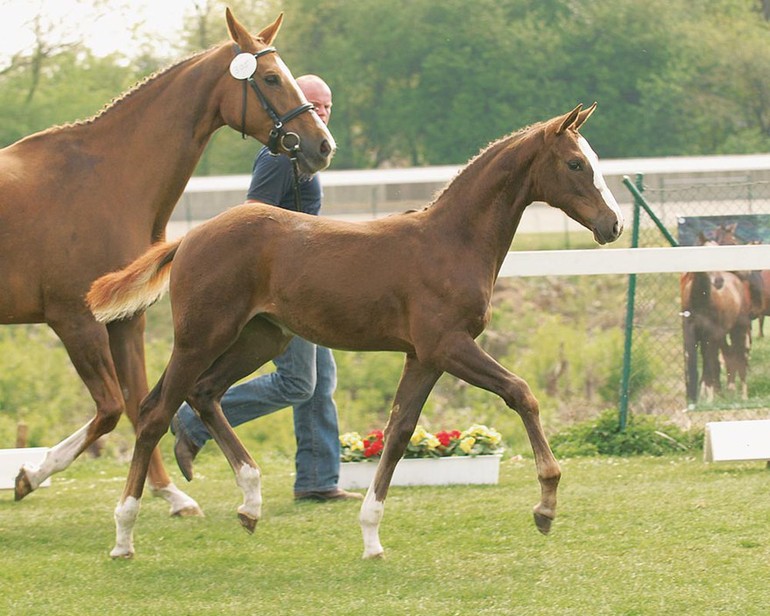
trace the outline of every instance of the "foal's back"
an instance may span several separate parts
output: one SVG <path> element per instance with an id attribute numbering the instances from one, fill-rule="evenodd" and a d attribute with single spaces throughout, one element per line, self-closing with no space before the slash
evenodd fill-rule
<path id="1" fill-rule="evenodd" d="M 259 314 L 306 338 L 329 347 L 347 349 L 412 351 L 412 329 L 423 316 L 414 310 L 415 304 L 433 314 L 443 309 L 441 297 L 446 293 L 460 295 L 456 267 L 437 254 L 441 245 L 422 211 L 365 222 L 348 222 L 297 213 L 259 203 L 237 206 L 188 233 L 174 258 L 170 287 L 178 325 L 206 314 L 211 297 L 217 297 L 219 308 L 241 313 L 235 320 L 241 323 Z M 219 319 L 212 309 L 208 311 L 209 319 Z"/>

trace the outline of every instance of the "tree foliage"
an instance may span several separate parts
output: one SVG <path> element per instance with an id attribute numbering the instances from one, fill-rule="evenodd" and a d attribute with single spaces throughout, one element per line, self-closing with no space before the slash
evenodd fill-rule
<path id="1" fill-rule="evenodd" d="M 296 75 L 313 71 L 328 80 L 335 94 L 331 127 L 339 146 L 334 168 L 348 168 L 463 163 L 491 140 L 529 124 L 569 110 L 577 103 L 599 102 L 599 110 L 585 131 L 602 157 L 624 157 L 764 152 L 770 150 L 770 29 L 766 1 L 706 0 L 697 4 L 683 0 L 617 0 L 611 3 L 564 0 L 390 0 L 358 0 L 354 3 L 341 0 L 211 0 L 195 4 L 178 43 L 178 58 L 207 47 L 227 37 L 223 16 L 226 3 L 253 32 L 272 21 L 280 10 L 286 11 L 284 26 L 276 44 Z M 13 58 L 15 64 L 0 71 L 0 145 L 7 144 L 35 130 L 88 116 L 146 74 L 167 63 L 146 53 L 130 65 L 118 57 L 96 58 L 80 45 L 51 49 L 35 69 L 34 49 Z M 242 141 L 235 131 L 220 131 L 212 140 L 197 173 L 247 173 L 257 145 Z"/>

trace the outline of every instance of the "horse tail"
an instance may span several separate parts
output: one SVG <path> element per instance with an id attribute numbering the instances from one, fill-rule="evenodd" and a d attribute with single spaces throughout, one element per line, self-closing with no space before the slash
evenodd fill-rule
<path id="1" fill-rule="evenodd" d="M 93 283 L 86 297 L 86 302 L 98 322 L 109 322 L 130 317 L 147 308 L 159 299 L 167 292 L 172 262 L 182 239 L 172 242 L 161 242 L 154 245 L 141 256 L 123 269 L 102 276 Z"/>

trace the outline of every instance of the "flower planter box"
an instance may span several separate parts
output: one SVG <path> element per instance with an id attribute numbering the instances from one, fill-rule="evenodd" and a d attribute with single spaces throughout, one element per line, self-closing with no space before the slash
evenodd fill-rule
<path id="1" fill-rule="evenodd" d="M 22 464 L 27 463 L 35 465 L 41 464 L 49 450 L 47 447 L 34 447 L 28 448 L 0 449 L 0 489 L 15 489 L 15 479 L 18 474 Z M 41 487 L 47 487 L 51 485 L 51 479 L 50 477 L 41 484 Z"/>
<path id="2" fill-rule="evenodd" d="M 499 466 L 502 455 L 480 455 L 475 457 L 455 456 L 440 458 L 412 458 L 399 460 L 390 485 L 397 486 L 477 484 L 497 484 L 499 479 Z M 341 463 L 340 470 L 339 486 L 344 489 L 363 489 L 368 488 L 374 476 L 377 462 L 373 461 L 349 462 Z"/>

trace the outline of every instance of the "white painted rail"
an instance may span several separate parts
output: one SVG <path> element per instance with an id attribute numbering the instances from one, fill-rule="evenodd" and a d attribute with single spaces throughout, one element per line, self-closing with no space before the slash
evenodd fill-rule
<path id="1" fill-rule="evenodd" d="M 719 270 L 728 271 L 770 269 L 770 245 L 748 245 L 744 246 L 710 246 L 620 249 L 607 248 L 579 250 L 529 251 L 509 252 L 500 271 L 499 277 L 531 277 L 538 276 L 664 273 Z"/>

